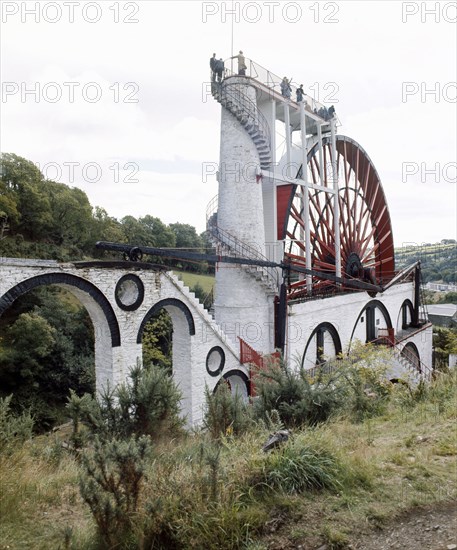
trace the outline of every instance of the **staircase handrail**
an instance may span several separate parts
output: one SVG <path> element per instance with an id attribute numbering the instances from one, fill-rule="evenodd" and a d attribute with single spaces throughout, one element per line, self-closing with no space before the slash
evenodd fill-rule
<path id="1" fill-rule="evenodd" d="M 207 231 L 218 241 L 225 245 L 238 257 L 249 259 L 257 259 L 261 261 L 269 261 L 269 259 L 258 251 L 252 246 L 245 243 L 229 232 L 220 228 L 212 217 L 217 212 L 218 202 L 218 194 L 209 202 L 207 209 Z M 263 267 L 258 267 L 267 277 L 274 289 L 279 288 L 279 276 L 275 268 Z"/>
<path id="2" fill-rule="evenodd" d="M 218 194 L 216 194 L 210 201 L 207 206 L 206 213 L 206 220 L 208 226 L 208 224 L 210 219 L 213 215 L 213 214 L 217 213 L 218 207 Z"/>
<path id="3" fill-rule="evenodd" d="M 420 374 L 424 376 L 429 380 L 431 380 L 433 376 L 433 369 L 432 369 L 420 360 L 420 358 L 412 352 L 410 352 L 406 346 L 400 347 L 398 341 L 396 340 L 393 342 L 387 337 L 384 336 L 371 341 L 369 343 L 386 345 L 394 350 L 394 353 L 407 360 L 411 368 L 416 369 Z"/>
<path id="4" fill-rule="evenodd" d="M 247 88 L 250 84 L 241 82 L 235 83 L 213 83 L 217 85 L 211 88 L 220 94 L 220 103 L 226 103 L 229 98 L 248 118 L 253 124 L 258 126 L 260 132 L 264 137 L 267 144 L 271 150 L 271 133 L 269 124 L 266 118 L 257 107 L 256 103 L 250 99 L 248 95 L 243 92 L 243 88 Z"/>
<path id="5" fill-rule="evenodd" d="M 219 242 L 227 246 L 234 255 L 236 257 L 248 259 L 255 259 L 268 262 L 268 258 L 259 252 L 253 247 L 245 243 L 230 233 L 220 228 L 215 224 L 209 224 L 208 229 L 212 236 Z M 275 268 L 270 267 L 258 266 L 258 270 L 265 274 L 273 288 L 277 290 L 279 286 L 279 276 Z"/>

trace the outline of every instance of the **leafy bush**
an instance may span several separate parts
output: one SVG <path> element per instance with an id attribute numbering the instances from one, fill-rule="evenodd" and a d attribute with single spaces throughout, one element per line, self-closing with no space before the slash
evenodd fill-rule
<path id="1" fill-rule="evenodd" d="M 391 352 L 386 348 L 377 349 L 369 345 L 356 345 L 354 350 L 350 357 L 342 362 L 340 369 L 341 376 L 338 386 L 338 391 L 345 395 L 345 409 L 353 420 L 357 422 L 383 413 L 390 399 L 392 388 L 392 384 L 386 375 L 391 360 Z"/>
<path id="2" fill-rule="evenodd" d="M 256 382 L 258 395 L 254 407 L 256 417 L 267 422 L 273 410 L 277 410 L 281 421 L 286 427 L 294 427 L 306 424 L 313 425 L 326 420 L 341 407 L 343 397 L 340 392 L 336 391 L 335 384 L 341 374 L 337 373 L 330 375 L 319 374 L 312 382 L 308 377 L 307 373 L 303 369 L 293 370 L 284 362 L 279 365 L 270 365 L 265 371 L 260 371 Z"/>

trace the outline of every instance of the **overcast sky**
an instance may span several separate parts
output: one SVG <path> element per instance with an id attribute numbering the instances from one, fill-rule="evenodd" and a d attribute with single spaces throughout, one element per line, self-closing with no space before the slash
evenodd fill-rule
<path id="1" fill-rule="evenodd" d="M 341 125 L 338 132 L 357 140 L 368 153 L 381 176 L 392 220 L 395 244 L 432 242 L 456 237 L 456 87 L 457 15 L 456 2 L 347 1 L 329 2 L 233 2 L 235 14 L 231 16 L 232 2 L 217 2 L 138 0 L 134 2 L 101 1 L 97 2 L 10 2 L 2 1 L 1 48 L 1 152 L 13 152 L 45 167 L 47 177 L 85 190 L 92 205 L 103 206 L 112 217 L 154 215 L 166 223 L 188 223 L 204 231 L 206 205 L 217 192 L 215 177 L 203 177 L 205 163 L 219 162 L 220 106 L 204 93 L 209 74 L 209 59 L 213 52 L 226 59 L 234 48 L 278 75 L 290 77 L 321 101 L 335 104 Z"/>

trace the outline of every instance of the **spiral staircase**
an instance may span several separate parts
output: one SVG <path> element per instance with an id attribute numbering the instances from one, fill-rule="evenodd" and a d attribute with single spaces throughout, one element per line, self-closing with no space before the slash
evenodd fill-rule
<path id="1" fill-rule="evenodd" d="M 247 94 L 248 83 L 238 82 L 231 83 L 226 82 L 212 82 L 211 91 L 214 99 L 232 114 L 240 123 L 252 140 L 257 150 L 261 169 L 270 169 L 272 161 L 271 138 L 269 125 L 264 115 L 259 111 L 255 102 Z M 268 261 L 268 259 L 253 247 L 243 242 L 233 235 L 219 227 L 217 223 L 217 215 L 218 199 L 216 195 L 209 204 L 207 210 L 207 230 L 212 242 L 222 254 L 251 260 Z M 264 287 L 265 291 L 271 294 L 277 294 L 279 287 L 279 275 L 275 268 L 251 265 L 245 265 L 244 270 L 248 273 Z"/>
<path id="2" fill-rule="evenodd" d="M 272 162 L 271 139 L 269 124 L 263 114 L 259 111 L 255 102 L 251 100 L 245 91 L 250 84 L 237 82 L 232 84 L 224 82 L 212 82 L 211 90 L 213 97 L 237 119 L 247 132 L 255 145 L 259 155 L 260 165 L 261 169 L 266 169 L 270 168 Z"/>
<path id="3" fill-rule="evenodd" d="M 218 227 L 217 222 L 217 216 L 218 196 L 215 196 L 210 202 L 207 208 L 207 232 L 212 242 L 221 255 L 225 255 L 252 260 L 258 260 L 261 262 L 269 261 L 267 257 L 258 252 L 255 248 L 243 242 L 228 232 Z M 260 283 L 267 293 L 275 295 L 279 292 L 279 275 L 276 268 L 252 265 L 245 265 L 243 269 Z"/>

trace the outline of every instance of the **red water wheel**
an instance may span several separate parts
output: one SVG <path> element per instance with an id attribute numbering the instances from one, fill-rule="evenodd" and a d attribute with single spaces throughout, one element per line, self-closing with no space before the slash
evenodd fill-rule
<path id="1" fill-rule="evenodd" d="M 363 148 L 353 140 L 344 136 L 336 136 L 338 183 L 339 223 L 342 278 L 386 284 L 394 275 L 394 249 L 391 222 L 386 200 L 377 171 Z M 311 253 L 311 268 L 317 272 L 336 275 L 334 195 L 320 189 L 308 188 Z M 305 187 L 301 185 L 285 185 L 277 187 L 278 221 L 278 239 L 285 241 L 285 261 L 295 266 L 305 267 L 306 248 L 305 243 Z M 316 144 L 308 153 L 308 182 L 333 189 L 332 149 L 329 137 L 324 137 L 321 156 Z M 292 272 L 289 284 L 289 299 L 298 298 L 307 295 L 306 281 L 304 276 Z M 336 283 L 325 279 L 318 274 L 312 274 L 312 294 L 330 292 L 336 288 Z M 300 170 L 296 178 L 302 178 Z M 339 290 L 346 288 L 340 285 Z"/>

